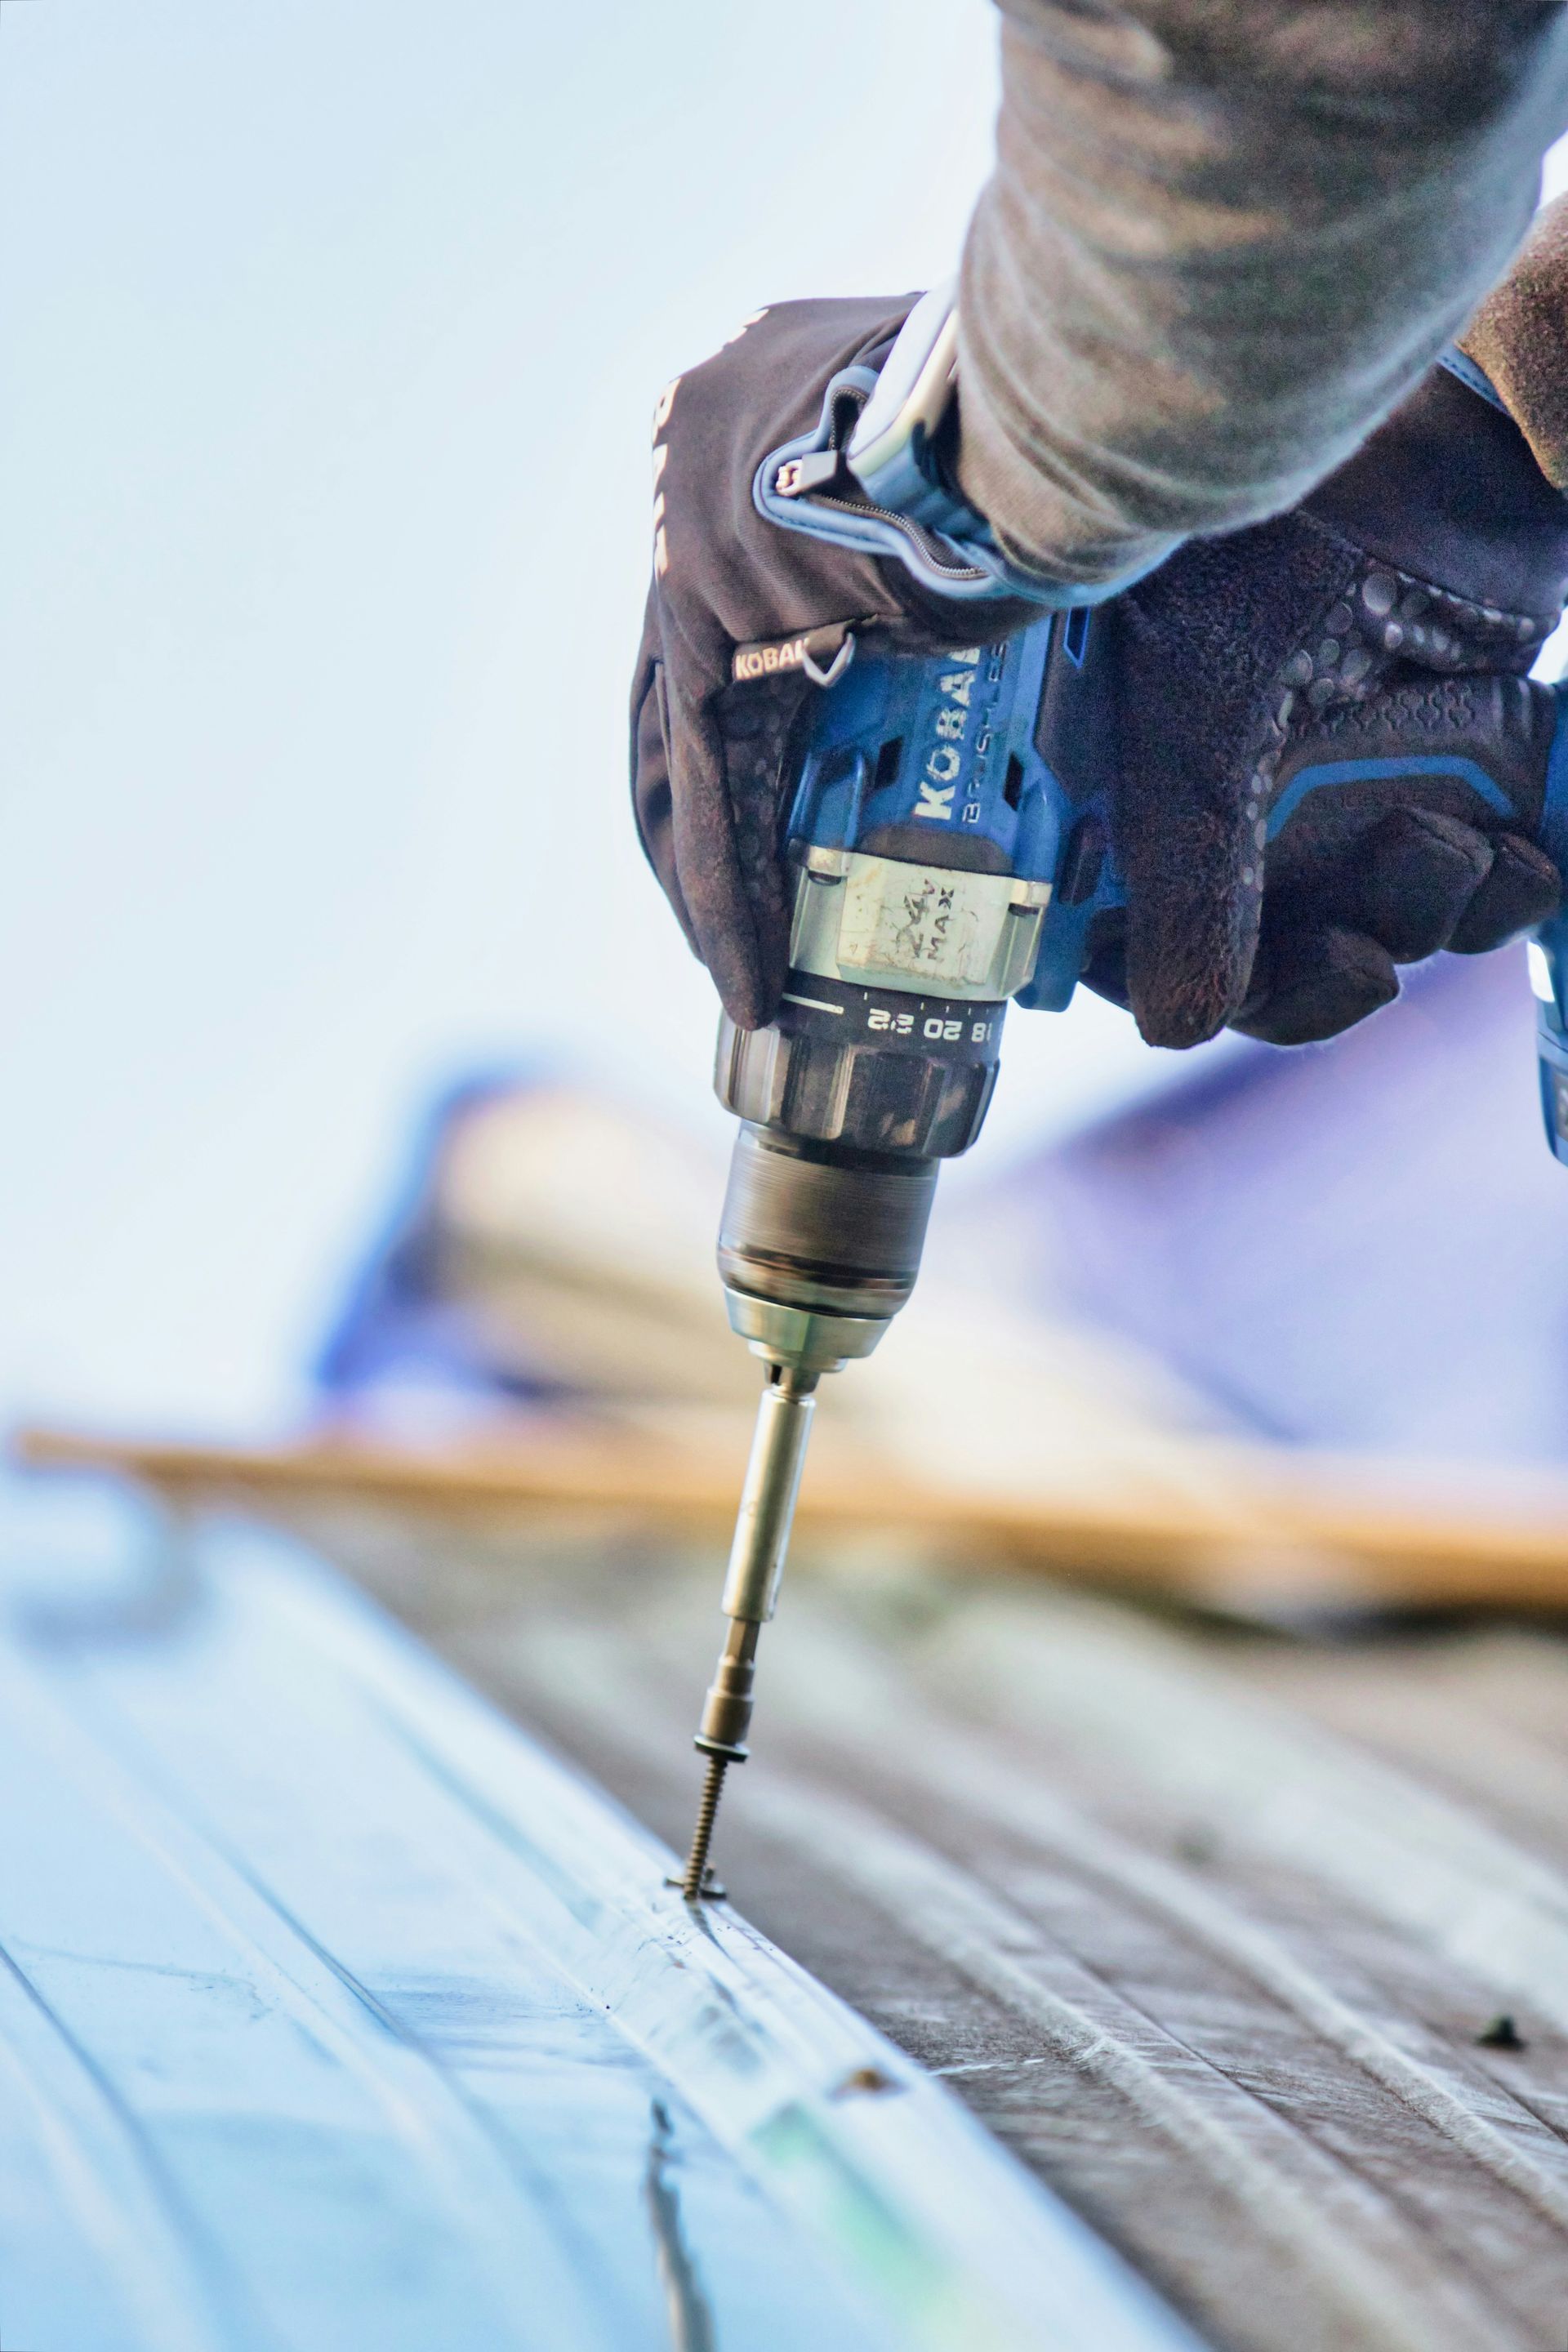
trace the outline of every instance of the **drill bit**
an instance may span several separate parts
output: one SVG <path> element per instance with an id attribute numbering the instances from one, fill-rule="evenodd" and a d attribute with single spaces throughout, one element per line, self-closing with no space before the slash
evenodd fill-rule
<path id="1" fill-rule="evenodd" d="M 819 1374 L 793 1365 L 772 1363 L 761 1401 L 721 1602 L 731 1625 L 707 1698 L 695 1746 L 708 1758 L 708 1768 L 681 1885 L 686 1901 L 696 1902 L 710 1890 L 707 1864 L 726 1770 L 747 1757 L 745 1738 L 752 1713 L 755 1653 L 761 1627 L 773 1613 L 796 1502 Z"/>

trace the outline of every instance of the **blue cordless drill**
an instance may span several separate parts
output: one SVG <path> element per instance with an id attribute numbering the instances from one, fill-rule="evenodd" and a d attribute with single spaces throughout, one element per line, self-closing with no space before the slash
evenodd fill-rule
<path id="1" fill-rule="evenodd" d="M 1095 946 L 1095 929 L 1125 898 L 1110 833 L 1110 797 L 1117 754 L 1107 613 L 1080 608 L 1052 615 L 1001 643 L 963 646 L 924 659 L 859 651 L 840 680 L 817 696 L 785 832 L 795 891 L 788 979 L 775 1022 L 755 1033 L 721 1024 L 716 1090 L 741 1119 L 717 1250 L 731 1324 L 768 1368 L 721 1606 L 731 1626 L 695 1741 L 709 1765 L 682 1888 L 689 1901 L 717 1891 L 706 1867 L 725 1769 L 746 1756 L 759 1630 L 773 1613 L 819 1377 L 872 1350 L 913 1289 L 941 1160 L 965 1151 L 979 1134 L 994 1085 L 1007 999 L 1027 1009 L 1065 1010 Z M 1531 941 L 1547 1137 L 1568 1162 L 1568 915 Z M 1405 762 L 1349 759 L 1294 772 L 1268 822 L 1274 840 L 1312 794 L 1352 786 L 1372 814 L 1394 769 L 1440 772 L 1500 811 L 1510 806 L 1500 788 L 1463 759 Z M 1568 866 L 1568 729 L 1558 726 L 1540 836 L 1562 872 Z"/>
<path id="2" fill-rule="evenodd" d="M 941 1160 L 965 1151 L 978 1135 L 994 1087 L 1007 999 L 1030 1008 L 1064 1009 L 1085 963 L 1091 924 L 1123 899 L 1108 822 L 1114 738 L 1094 615 L 1086 608 L 1053 616 L 999 644 L 971 644 L 923 659 L 859 651 L 840 681 L 818 696 L 786 827 L 786 853 L 795 877 L 789 976 L 774 1024 L 753 1033 L 721 1023 L 715 1078 L 720 1098 L 741 1118 L 717 1252 L 731 1323 L 768 1368 L 721 1606 L 731 1627 L 696 1739 L 709 1768 L 682 1886 L 689 1901 L 716 1891 L 706 1866 L 725 1769 L 746 1757 L 759 1629 L 773 1613 L 819 1377 L 870 1352 L 913 1289 Z"/>

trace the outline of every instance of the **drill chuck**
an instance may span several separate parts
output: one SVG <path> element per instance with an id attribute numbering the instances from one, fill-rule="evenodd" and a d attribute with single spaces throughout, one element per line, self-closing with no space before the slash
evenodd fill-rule
<path id="1" fill-rule="evenodd" d="M 913 1290 L 941 1160 L 966 1150 L 979 1131 L 994 1087 L 1005 1006 L 1000 1002 L 959 1000 L 847 982 L 816 970 L 792 970 L 773 1024 L 750 1033 L 722 1021 L 714 1074 L 719 1098 L 741 1118 L 717 1252 L 733 1328 L 768 1360 L 826 1371 L 869 1353 Z M 822 881 L 807 873 L 799 887 L 808 896 Z"/>
<path id="2" fill-rule="evenodd" d="M 725 1285 L 795 1307 L 837 1316 L 888 1320 L 906 1303 L 914 1286 L 936 1181 L 937 1163 L 829 1148 L 799 1137 L 746 1123 L 738 1131 L 721 1220 L 717 1256 Z"/>

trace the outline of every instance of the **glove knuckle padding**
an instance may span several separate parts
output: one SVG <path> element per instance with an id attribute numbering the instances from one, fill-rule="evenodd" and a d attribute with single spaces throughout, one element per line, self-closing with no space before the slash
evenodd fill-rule
<path id="1" fill-rule="evenodd" d="M 1359 854 L 1349 861 L 1346 886 L 1339 896 L 1343 915 L 1386 949 L 1395 962 L 1419 961 L 1444 949 L 1491 867 L 1494 851 L 1486 837 L 1468 824 L 1426 808 L 1410 807 L 1393 812 L 1373 828 Z"/>
<path id="2" fill-rule="evenodd" d="M 1231 1025 L 1271 1045 L 1292 1045 L 1321 1042 L 1363 1019 L 1398 995 L 1398 982 L 1392 958 L 1378 941 L 1364 934 L 1339 926 L 1305 922 L 1283 926 L 1264 940 L 1247 1001 Z"/>
<path id="3" fill-rule="evenodd" d="M 1378 824 L 1359 867 L 1360 888 L 1355 897 L 1362 928 L 1384 944 L 1397 964 L 1414 964 L 1445 948 L 1493 866 L 1493 846 L 1478 829 L 1428 809 L 1403 809 Z"/>
<path id="4" fill-rule="evenodd" d="M 1546 854 L 1528 839 L 1515 835 L 1503 835 L 1494 843 L 1491 868 L 1455 928 L 1447 946 L 1458 953 L 1487 953 L 1552 916 L 1561 905 L 1562 888 L 1557 870 Z"/>
<path id="5" fill-rule="evenodd" d="M 1329 919 L 1343 921 L 1380 940 L 1397 961 L 1415 961 L 1452 945 L 1475 951 L 1542 918 L 1543 874 L 1552 870 L 1539 852 L 1511 858 L 1494 884 L 1498 843 L 1505 829 L 1539 824 L 1554 710 L 1550 690 L 1513 674 L 1414 675 L 1401 659 L 1368 698 L 1322 711 L 1309 729 L 1295 733 L 1278 772 L 1277 795 L 1285 795 L 1301 773 L 1367 769 L 1367 776 L 1310 792 L 1269 850 L 1269 899 L 1298 906 L 1312 903 Z"/>

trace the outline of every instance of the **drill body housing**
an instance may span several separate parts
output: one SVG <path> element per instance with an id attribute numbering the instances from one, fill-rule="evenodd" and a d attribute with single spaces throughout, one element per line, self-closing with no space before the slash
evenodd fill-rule
<path id="1" fill-rule="evenodd" d="M 1006 1003 L 1065 1007 L 1085 959 L 1091 923 L 1122 898 L 1110 845 L 1108 797 L 1115 756 L 1099 627 L 1084 611 L 1050 616 L 999 644 L 958 646 L 926 658 L 862 650 L 833 689 L 813 697 L 784 834 L 795 888 L 788 978 L 775 1022 L 753 1033 L 722 1023 L 715 1077 L 720 1097 L 742 1120 L 721 1234 L 720 1263 L 736 1326 L 769 1360 L 825 1368 L 868 1350 L 911 1291 L 940 1161 L 967 1150 L 979 1133 L 995 1083 Z"/>

